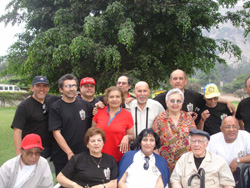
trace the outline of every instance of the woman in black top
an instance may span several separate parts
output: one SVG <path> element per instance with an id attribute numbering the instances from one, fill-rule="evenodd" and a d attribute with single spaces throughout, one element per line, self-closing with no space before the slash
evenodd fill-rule
<path id="1" fill-rule="evenodd" d="M 89 128 L 85 136 L 84 141 L 89 151 L 78 154 L 72 157 L 68 163 L 61 172 L 57 175 L 57 180 L 62 186 L 67 187 L 80 188 L 84 187 L 99 188 L 116 188 L 117 182 L 118 172 L 116 163 L 115 159 L 111 156 L 107 154 L 101 152 L 104 145 L 105 139 L 106 141 L 104 130 L 94 127 Z"/>

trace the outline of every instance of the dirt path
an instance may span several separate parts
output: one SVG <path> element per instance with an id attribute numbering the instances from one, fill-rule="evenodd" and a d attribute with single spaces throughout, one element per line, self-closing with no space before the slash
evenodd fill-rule
<path id="1" fill-rule="evenodd" d="M 230 101 L 241 101 L 241 99 L 236 97 L 232 94 L 222 94 L 220 97 L 220 98 L 229 100 Z"/>

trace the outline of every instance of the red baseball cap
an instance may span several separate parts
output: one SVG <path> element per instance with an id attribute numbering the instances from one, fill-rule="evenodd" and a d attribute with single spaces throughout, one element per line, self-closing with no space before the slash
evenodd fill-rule
<path id="1" fill-rule="evenodd" d="M 87 84 L 91 84 L 96 85 L 96 83 L 94 79 L 90 77 L 86 77 L 82 79 L 80 83 L 80 86 Z"/>
<path id="2" fill-rule="evenodd" d="M 39 135 L 35 134 L 31 133 L 33 134 L 29 134 L 24 137 L 21 144 L 21 148 L 25 149 L 26 150 L 38 147 L 39 148 L 43 150 L 45 149 L 42 147 L 42 143 L 41 138 Z"/>

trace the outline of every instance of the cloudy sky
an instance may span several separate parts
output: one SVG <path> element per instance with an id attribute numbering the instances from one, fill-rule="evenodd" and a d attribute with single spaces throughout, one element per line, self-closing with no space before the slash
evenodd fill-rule
<path id="1" fill-rule="evenodd" d="M 9 23 L 6 27 L 5 25 L 2 21 L 0 24 L 0 56 L 6 55 L 8 47 L 16 41 L 17 41 L 17 38 L 15 36 L 16 33 L 20 33 L 22 31 L 22 27 L 20 26 L 13 26 L 10 24 Z M 2 15 L 7 12 L 5 12 L 5 8 L 8 3 L 11 0 L 0 0 L 0 15 Z"/>

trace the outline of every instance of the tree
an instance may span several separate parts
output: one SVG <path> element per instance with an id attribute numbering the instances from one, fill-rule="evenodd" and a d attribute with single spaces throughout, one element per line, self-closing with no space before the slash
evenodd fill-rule
<path id="1" fill-rule="evenodd" d="M 193 74 L 196 68 L 207 72 L 214 67 L 215 62 L 225 63 L 225 60 L 219 57 L 217 52 L 228 53 L 240 58 L 241 51 L 238 47 L 223 39 L 215 40 L 202 35 L 202 30 L 209 30 L 214 27 L 218 27 L 219 23 L 236 18 L 222 15 L 218 12 L 219 5 L 228 6 L 233 6 L 238 2 L 234 0 L 221 0 L 217 2 L 210 0 L 127 0 L 120 1 L 104 0 L 25 0 L 12 0 L 6 8 L 10 8 L 10 12 L 0 17 L 0 21 L 14 24 L 26 21 L 26 32 L 19 35 L 19 41 L 12 45 L 6 59 L 9 72 L 25 76 L 30 79 L 39 74 L 47 75 L 53 87 L 60 76 L 66 73 L 73 73 L 79 78 L 86 76 L 93 76 L 97 82 L 97 90 L 102 91 L 107 87 L 114 84 L 119 74 L 127 74 L 133 78 L 146 81 L 154 88 L 163 82 L 168 80 L 168 76 L 174 69 L 179 68 L 185 70 L 187 74 Z"/>

